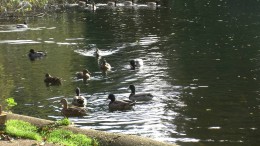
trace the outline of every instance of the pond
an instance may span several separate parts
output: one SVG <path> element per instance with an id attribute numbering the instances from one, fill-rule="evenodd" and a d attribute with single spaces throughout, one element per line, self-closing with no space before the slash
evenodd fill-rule
<path id="1" fill-rule="evenodd" d="M 259 62 L 260 50 L 260 17 L 259 13 L 252 3 L 246 5 L 223 1 L 219 1 L 213 4 L 201 2 L 196 3 L 179 1 L 175 0 L 168 6 L 162 6 L 157 9 L 151 9 L 142 3 L 138 4 L 133 8 L 120 6 L 116 8 L 110 8 L 102 3 L 98 3 L 96 12 L 75 8 L 55 13 L 47 14 L 42 17 L 27 17 L 18 22 L 28 21 L 29 29 L 17 29 L 14 20 L 0 20 L 0 61 L 8 75 L 14 82 L 15 87 L 11 94 L 18 104 L 12 111 L 15 113 L 53 120 L 62 118 L 60 100 L 64 98 L 72 99 L 75 94 L 75 88 L 79 87 L 82 93 L 88 100 L 88 115 L 80 118 L 69 118 L 81 128 L 90 128 L 105 131 L 139 135 L 162 141 L 184 145 L 258 145 L 260 136 L 259 127 L 260 91 L 259 80 L 260 66 Z M 137 103 L 132 110 L 109 112 L 107 94 L 114 93 L 118 99 L 128 99 L 130 92 L 128 88 L 129 84 L 134 84 L 137 92 L 149 92 L 155 96 L 152 101 Z M 101 56 L 111 64 L 112 70 L 103 75 L 98 64 L 99 60 L 93 54 L 97 47 L 101 52 Z M 43 81 L 46 73 L 62 78 L 62 85 L 46 87 Z M 48 56 L 40 60 L 30 61 L 27 55 L 30 49 L 46 51 Z M 91 79 L 85 83 L 81 80 L 76 79 L 75 73 L 87 68 L 91 73 Z M 142 68 L 130 71 L 129 60 L 141 58 L 145 62 Z"/>

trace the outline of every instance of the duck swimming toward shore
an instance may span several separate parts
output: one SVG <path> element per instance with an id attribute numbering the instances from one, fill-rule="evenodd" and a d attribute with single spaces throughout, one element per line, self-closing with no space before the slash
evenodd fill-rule
<path id="1" fill-rule="evenodd" d="M 60 103 L 64 106 L 63 107 L 61 111 L 61 114 L 66 117 L 81 117 L 87 114 L 87 110 L 86 108 L 78 107 L 69 107 L 68 105 L 68 101 L 65 99 L 61 99 Z"/>
<path id="2" fill-rule="evenodd" d="M 104 58 L 103 61 L 100 66 L 100 69 L 104 72 L 111 70 L 111 65 L 108 63 L 107 62 Z"/>

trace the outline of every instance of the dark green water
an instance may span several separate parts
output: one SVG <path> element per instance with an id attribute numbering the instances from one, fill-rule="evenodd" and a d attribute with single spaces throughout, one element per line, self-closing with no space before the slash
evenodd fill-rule
<path id="1" fill-rule="evenodd" d="M 59 103 L 60 99 L 65 97 L 71 99 L 74 95 L 75 87 L 79 87 L 88 100 L 89 115 L 82 118 L 70 118 L 82 128 L 89 128 L 106 131 L 139 135 L 182 145 L 247 145 L 254 146 L 259 144 L 260 102 L 259 76 L 260 72 L 259 56 L 260 48 L 260 16 L 258 2 L 194 1 L 177 1 L 163 2 L 164 5 L 156 10 L 152 10 L 140 3 L 135 9 L 120 7 L 114 9 L 108 8 L 100 4 L 95 12 L 77 10 L 66 13 L 55 13 L 39 18 L 27 18 L 30 28 L 26 30 L 16 30 L 14 22 L 5 20 L 0 22 L 0 60 L 9 76 L 14 80 L 15 88 L 11 93 L 18 105 L 12 110 L 15 113 L 53 120 L 63 118 L 59 115 L 61 107 Z M 128 98 L 129 92 L 128 88 L 129 84 L 135 84 L 138 92 L 149 92 L 155 95 L 155 99 L 149 102 L 136 105 L 133 110 L 124 112 L 109 112 L 107 95 L 112 92 L 120 99 Z M 97 64 L 97 60 L 92 53 L 96 48 L 100 48 L 102 56 L 112 65 L 112 70 L 104 77 Z M 63 85 L 59 87 L 46 87 L 43 81 L 45 72 L 62 78 Z M 28 59 L 27 54 L 30 49 L 43 50 L 49 52 L 46 58 L 32 62 Z M 75 72 L 82 70 L 86 68 L 93 73 L 91 79 L 87 84 L 75 79 Z M 133 71 L 129 70 L 128 60 L 141 57 L 144 61 L 143 68 Z"/>

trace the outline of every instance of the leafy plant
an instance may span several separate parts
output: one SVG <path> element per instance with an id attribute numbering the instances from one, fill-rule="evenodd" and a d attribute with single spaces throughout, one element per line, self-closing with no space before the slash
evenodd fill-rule
<path id="1" fill-rule="evenodd" d="M 67 126 L 71 124 L 70 120 L 68 118 L 64 118 L 62 119 L 55 122 L 55 123 L 60 126 Z"/>
<path id="2" fill-rule="evenodd" d="M 12 107 L 17 105 L 17 104 L 14 99 L 15 98 L 10 97 L 10 98 L 5 99 L 6 104 L 7 104 L 5 108 L 6 111 L 10 111 L 10 110 Z"/>

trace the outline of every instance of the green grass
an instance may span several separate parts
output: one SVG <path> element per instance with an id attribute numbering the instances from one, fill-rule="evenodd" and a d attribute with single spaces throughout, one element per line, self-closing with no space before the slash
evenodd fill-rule
<path id="1" fill-rule="evenodd" d="M 47 137 L 47 141 L 55 143 L 57 143 L 68 146 L 98 146 L 97 141 L 90 139 L 92 138 L 87 138 L 85 135 L 81 134 L 75 134 L 70 131 L 66 130 L 58 129 L 57 130 L 53 130 Z"/>
<path id="2" fill-rule="evenodd" d="M 68 118 L 64 118 L 62 119 L 55 122 L 55 123 L 60 126 L 67 126 L 71 124 L 70 120 Z"/>
<path id="3" fill-rule="evenodd" d="M 32 139 L 35 140 L 39 141 L 42 140 L 41 134 L 37 133 L 37 127 L 32 125 L 31 123 L 30 125 L 30 123 L 19 120 L 8 120 L 6 123 L 6 127 L 5 132 L 10 135 L 13 136 L 24 138 Z"/>
<path id="4" fill-rule="evenodd" d="M 56 122 L 52 125 L 48 125 L 43 127 L 38 128 L 30 123 L 24 121 L 18 120 L 8 120 L 6 123 L 6 127 L 5 131 L 7 135 L 8 134 L 12 136 L 31 139 L 35 140 L 40 141 L 44 138 L 45 139 L 49 142 L 56 143 L 68 146 L 98 146 L 98 142 L 94 139 L 92 139 L 82 134 L 76 134 L 68 130 L 59 129 L 59 126 L 65 125 L 69 125 L 70 123 L 69 119 L 63 119 Z"/>

